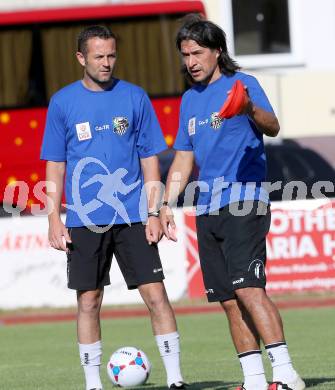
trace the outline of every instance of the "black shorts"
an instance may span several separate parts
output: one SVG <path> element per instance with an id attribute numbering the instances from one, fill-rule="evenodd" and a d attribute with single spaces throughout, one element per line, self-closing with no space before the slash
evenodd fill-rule
<path id="1" fill-rule="evenodd" d="M 269 230 L 271 218 L 269 206 L 261 202 L 248 202 L 251 210 L 247 215 L 241 216 L 233 215 L 229 210 L 230 205 L 219 210 L 219 215 L 201 215 L 196 217 L 200 262 L 208 301 L 212 302 L 229 300 L 235 298 L 235 290 L 247 287 L 254 287 L 265 288 L 266 282 L 265 268 L 266 262 L 266 236 Z M 258 205 L 262 215 L 257 211 Z M 242 207 L 241 201 L 238 206 Z"/>
<path id="2" fill-rule="evenodd" d="M 114 254 L 127 285 L 128 289 L 134 289 L 143 284 L 162 281 L 164 278 L 161 262 L 156 244 L 149 245 L 145 236 L 145 226 L 141 223 L 136 223 L 129 226 L 125 224 L 112 226 L 106 233 L 96 233 L 85 227 L 81 227 L 69 228 L 69 232 L 72 242 L 69 246 L 67 269 L 68 281 L 68 287 L 77 290 L 94 290 L 110 284 L 110 279 L 109 275 L 113 254 Z"/>

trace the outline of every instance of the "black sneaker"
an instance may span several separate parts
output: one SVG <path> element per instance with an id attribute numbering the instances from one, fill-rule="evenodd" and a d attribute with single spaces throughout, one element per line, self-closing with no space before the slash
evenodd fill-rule
<path id="1" fill-rule="evenodd" d="M 177 383 L 172 383 L 174 384 L 170 385 L 169 389 L 186 389 L 189 385 L 183 382 L 175 382 Z"/>

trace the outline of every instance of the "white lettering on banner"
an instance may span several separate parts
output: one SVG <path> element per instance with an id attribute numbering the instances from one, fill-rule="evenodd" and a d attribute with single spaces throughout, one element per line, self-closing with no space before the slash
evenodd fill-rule
<path id="1" fill-rule="evenodd" d="M 309 278 L 307 279 L 302 279 L 286 281 L 272 281 L 267 283 L 267 291 L 284 290 L 295 290 L 314 289 L 318 288 L 327 289 L 335 287 L 335 278 Z"/>
<path id="2" fill-rule="evenodd" d="M 271 217 L 272 222 L 271 225 L 271 233 L 274 234 L 282 234 L 286 232 L 288 230 L 290 222 L 288 217 L 282 211 L 276 210 L 272 212 Z"/>
<path id="3" fill-rule="evenodd" d="M 327 209 L 307 210 L 273 210 L 272 215 L 271 233 L 280 235 L 290 231 L 294 233 L 319 231 L 320 232 L 328 230 L 335 230 L 335 208 L 325 208 Z"/>
<path id="4" fill-rule="evenodd" d="M 296 264 L 284 266 L 272 266 L 270 265 L 267 270 L 267 275 L 289 274 L 294 273 L 299 273 L 320 272 L 327 272 L 331 267 L 329 266 L 325 263 L 318 263 L 316 264 Z"/>
<path id="5" fill-rule="evenodd" d="M 312 237 L 308 235 L 299 236 L 279 237 L 274 237 L 270 240 L 267 240 L 267 245 L 268 255 L 271 260 L 279 259 L 302 258 L 306 256 L 317 257 L 319 254 L 313 241 Z"/>
<path id="6" fill-rule="evenodd" d="M 335 230 L 335 209 L 331 208 L 330 208 L 326 210 L 326 221 L 327 221 L 326 225 L 329 231 L 330 230 Z"/>
<path id="7" fill-rule="evenodd" d="M 316 210 L 315 214 L 311 212 L 306 213 L 305 218 L 305 231 L 307 232 L 311 232 L 315 230 L 320 231 L 324 231 L 325 229 L 325 219 L 323 210 Z"/>
<path id="8" fill-rule="evenodd" d="M 297 210 L 293 212 L 289 212 L 288 214 L 291 219 L 292 223 L 292 231 L 295 233 L 301 232 L 302 230 L 302 222 L 305 212 L 301 210 Z"/>
<path id="9" fill-rule="evenodd" d="M 335 237 L 330 234 L 324 234 L 323 237 L 323 244 L 324 252 L 326 256 L 331 256 L 333 255 L 333 251 L 335 251 Z M 333 260 L 335 260 L 335 257 L 333 257 Z"/>

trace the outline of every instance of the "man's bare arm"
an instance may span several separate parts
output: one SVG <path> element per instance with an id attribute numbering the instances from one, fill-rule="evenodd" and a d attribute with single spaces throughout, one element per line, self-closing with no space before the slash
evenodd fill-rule
<path id="1" fill-rule="evenodd" d="M 55 183 L 54 184 L 55 191 L 47 191 L 48 199 L 48 209 L 49 231 L 48 235 L 50 244 L 53 248 L 60 250 L 67 251 L 66 242 L 71 242 L 71 240 L 67 230 L 60 218 L 61 208 L 61 203 L 63 191 L 63 187 L 65 172 L 65 162 L 58 162 L 48 161 L 46 167 L 46 178 L 47 182 Z"/>

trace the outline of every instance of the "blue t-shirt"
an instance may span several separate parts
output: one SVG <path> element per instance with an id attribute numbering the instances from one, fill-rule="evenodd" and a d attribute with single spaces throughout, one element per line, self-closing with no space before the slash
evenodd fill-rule
<path id="1" fill-rule="evenodd" d="M 197 85 L 188 90 L 183 96 L 181 104 L 179 129 L 173 149 L 184 151 L 193 151 L 196 164 L 199 169 L 199 195 L 197 207 L 197 214 L 208 213 L 240 200 L 260 200 L 268 201 L 268 194 L 261 184 L 266 178 L 266 159 L 264 151 L 263 136 L 251 119 L 246 115 L 235 116 L 230 119 L 219 119 L 218 114 L 227 97 L 227 92 L 232 89 L 234 82 L 239 79 L 247 86 L 249 95 L 253 103 L 267 112 L 274 112 L 263 90 L 255 78 L 241 72 L 236 72 L 231 78 L 223 75 L 217 80 L 205 86 Z"/>
<path id="2" fill-rule="evenodd" d="M 111 89 L 104 91 L 92 91 L 84 87 L 81 81 L 74 82 L 57 92 L 50 101 L 40 159 L 66 163 L 66 172 L 65 189 L 67 208 L 66 226 L 71 227 L 98 225 L 120 224 L 138 222 L 146 218 L 147 204 L 145 193 L 143 189 L 143 177 L 139 159 L 152 156 L 166 149 L 166 144 L 156 116 L 148 96 L 141 88 L 127 82 L 115 79 Z"/>

